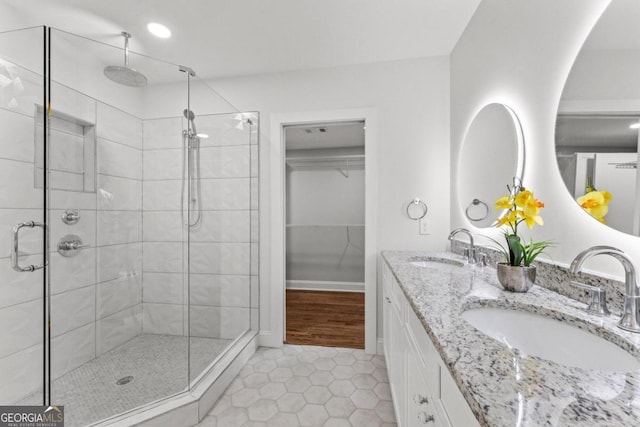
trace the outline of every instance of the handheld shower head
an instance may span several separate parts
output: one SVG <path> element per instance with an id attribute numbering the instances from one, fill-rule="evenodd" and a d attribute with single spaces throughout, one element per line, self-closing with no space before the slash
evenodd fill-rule
<path id="1" fill-rule="evenodd" d="M 196 128 L 195 125 L 195 115 L 193 111 L 186 108 L 183 112 L 184 117 L 191 123 L 191 131 L 192 129 L 194 135 L 197 134 Z"/>
<path id="2" fill-rule="evenodd" d="M 193 120 L 195 119 L 195 115 L 194 112 L 188 109 L 186 109 L 183 111 L 183 115 L 189 120 Z"/>

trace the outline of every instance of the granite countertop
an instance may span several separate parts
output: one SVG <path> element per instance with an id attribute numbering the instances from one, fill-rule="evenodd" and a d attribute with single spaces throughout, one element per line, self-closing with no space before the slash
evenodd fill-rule
<path id="1" fill-rule="evenodd" d="M 628 373 L 591 370 L 564 366 L 541 358 L 521 354 L 508 346 L 481 333 L 459 316 L 467 309 L 482 307 L 509 308 L 536 313 L 571 324 L 594 333 L 623 348 L 640 360 L 640 335 L 624 331 L 616 326 L 619 319 L 617 313 L 605 319 L 584 312 L 585 304 L 535 285 L 527 294 L 505 292 L 497 281 L 495 268 L 480 268 L 469 265 L 461 267 L 443 263 L 431 263 L 426 267 L 412 266 L 409 261 L 422 257 L 434 257 L 461 260 L 460 256 L 450 253 L 385 251 L 381 254 L 389 266 L 403 291 L 479 422 L 482 426 L 640 426 L 640 370 Z"/>

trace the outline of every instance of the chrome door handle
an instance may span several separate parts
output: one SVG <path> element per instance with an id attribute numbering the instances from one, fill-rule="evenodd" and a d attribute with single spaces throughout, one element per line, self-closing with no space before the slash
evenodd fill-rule
<path id="1" fill-rule="evenodd" d="M 32 272 L 36 270 L 44 268 L 46 262 L 42 264 L 38 265 L 30 265 L 26 267 L 21 267 L 19 264 L 19 232 L 23 227 L 27 227 L 31 228 L 38 227 L 45 228 L 45 225 L 42 223 L 31 221 L 20 223 L 13 228 L 13 245 L 11 258 L 12 262 L 12 268 L 17 271 L 22 272 Z"/>

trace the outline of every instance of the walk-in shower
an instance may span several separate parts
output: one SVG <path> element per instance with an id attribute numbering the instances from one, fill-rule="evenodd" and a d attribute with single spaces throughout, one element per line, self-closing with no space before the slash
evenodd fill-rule
<path id="1" fill-rule="evenodd" d="M 65 426 L 104 425 L 118 421 L 125 425 L 141 423 L 153 416 L 156 425 L 195 425 L 215 399 L 255 343 L 258 314 L 258 114 L 237 111 L 194 73 L 183 73 L 178 65 L 129 52 L 125 43 L 125 68 L 129 57 L 149 82 L 142 90 L 105 79 L 106 67 L 121 61 L 123 49 L 48 27 L 37 27 L 0 33 L 0 229 L 6 241 L 0 248 L 0 404 L 65 405 Z M 252 120 L 241 128 L 237 126 L 238 113 Z M 22 271 L 12 268 L 12 264 L 44 267 Z M 169 408 L 181 411 L 172 418 Z M 19 224 L 43 224 L 34 228 Z"/>

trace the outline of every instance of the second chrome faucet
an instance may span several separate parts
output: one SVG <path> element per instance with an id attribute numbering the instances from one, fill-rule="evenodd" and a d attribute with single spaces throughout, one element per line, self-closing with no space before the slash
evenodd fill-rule
<path id="1" fill-rule="evenodd" d="M 618 326 L 622 329 L 632 332 L 640 333 L 640 288 L 638 283 L 636 271 L 632 261 L 623 251 L 614 247 L 606 246 L 594 246 L 583 251 L 575 257 L 570 266 L 570 273 L 575 274 L 580 272 L 585 261 L 596 255 L 608 255 L 618 260 L 624 268 L 625 272 L 625 282 L 624 307 L 621 319 Z"/>

